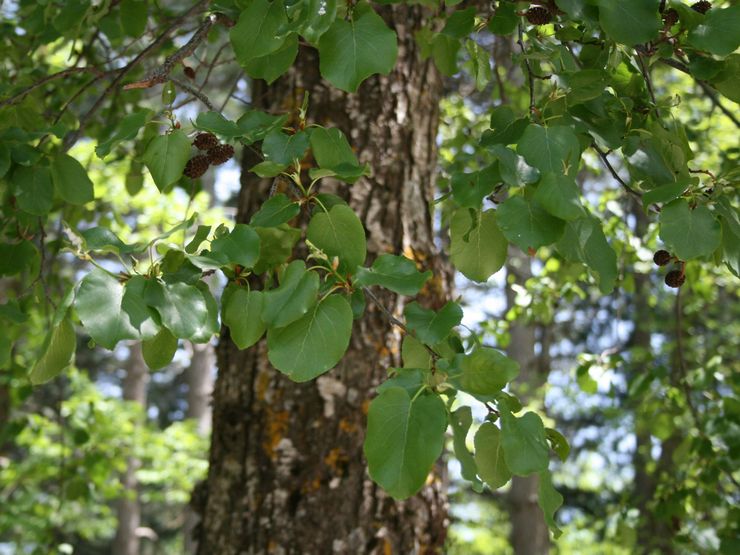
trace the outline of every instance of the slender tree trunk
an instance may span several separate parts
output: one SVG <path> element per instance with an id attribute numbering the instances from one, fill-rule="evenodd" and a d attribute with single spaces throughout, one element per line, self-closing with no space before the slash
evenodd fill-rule
<path id="1" fill-rule="evenodd" d="M 350 348 L 338 367 L 311 383 L 294 384 L 268 365 L 264 341 L 246 352 L 237 350 L 224 331 L 218 350 L 219 372 L 214 393 L 214 419 L 209 473 L 199 545 L 199 554 L 287 554 L 438 553 L 445 540 L 447 517 L 444 479 L 436 475 L 418 495 L 404 502 L 394 502 L 368 479 L 362 448 L 368 403 L 387 369 L 398 360 L 398 338 L 377 308 L 369 303 L 364 317 L 356 322 Z M 389 77 L 374 77 L 365 82 L 357 93 L 349 95 L 328 87 L 319 76 L 316 52 L 303 48 L 292 71 L 271 87 L 256 86 L 252 96 L 256 105 L 271 112 L 295 111 L 308 91 L 310 121 L 343 129 L 363 162 L 368 162 L 374 173 L 351 186 L 339 185 L 333 191 L 345 197 L 362 219 L 368 234 L 370 259 L 382 252 L 405 252 L 426 267 L 441 263 L 433 242 L 433 226 L 427 203 L 432 199 L 441 82 L 430 61 L 422 62 L 412 35 L 427 14 L 418 6 L 395 5 L 384 10 L 388 23 L 396 29 L 399 39 L 399 59 Z M 267 199 L 270 184 L 243 173 L 238 219 L 243 222 Z M 431 307 L 440 307 L 447 295 L 448 273 L 435 266 L 436 277 L 420 296 Z M 382 300 L 392 311 L 401 308 L 397 297 L 385 295 Z M 246 150 L 243 165 L 245 170 L 258 161 Z"/>
<path id="2" fill-rule="evenodd" d="M 539 555 L 549 553 L 549 533 L 543 514 L 538 504 L 538 475 L 526 477 L 513 477 L 508 497 L 509 513 L 512 526 L 510 539 L 515 555 Z M 509 328 L 510 340 L 507 354 L 520 364 L 520 374 L 514 384 L 514 393 L 525 403 L 536 394 L 539 388 L 545 383 L 549 369 L 547 341 L 542 340 L 542 350 L 539 357 L 535 354 L 536 336 L 536 329 L 534 325 L 515 321 Z M 507 273 L 514 276 L 516 284 L 522 285 L 532 276 L 529 258 L 521 251 L 511 248 L 507 264 Z M 515 307 L 515 293 L 509 286 L 506 291 L 508 308 Z"/>
<path id="3" fill-rule="evenodd" d="M 136 458 L 132 457 L 127 460 L 127 467 L 121 481 L 125 489 L 126 497 L 121 498 L 117 504 L 118 526 L 113 546 L 113 555 L 138 555 L 140 551 L 140 539 L 138 533 L 141 523 L 141 509 L 138 497 L 138 484 L 135 473 L 140 463 Z M 142 406 L 142 410 L 146 411 L 146 388 L 149 376 L 148 369 L 142 355 L 140 342 L 130 346 L 130 352 L 125 377 L 123 381 L 123 399 L 137 403 Z"/>

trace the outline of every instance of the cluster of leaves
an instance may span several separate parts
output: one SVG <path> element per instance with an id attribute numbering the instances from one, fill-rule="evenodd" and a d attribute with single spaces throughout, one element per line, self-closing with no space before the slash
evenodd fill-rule
<path id="1" fill-rule="evenodd" d="M 195 215 L 148 243 L 127 244 L 104 225 L 77 225 L 53 245 L 97 266 L 69 291 L 50 318 L 50 332 L 28 377 L 35 384 L 50 380 L 72 363 L 75 347 L 74 320 L 78 320 L 95 343 L 112 350 L 121 340 L 142 340 L 145 360 L 154 369 L 170 362 L 181 339 L 207 343 L 219 329 L 219 316 L 240 349 L 249 347 L 266 335 L 270 363 L 295 381 L 311 380 L 337 365 L 349 345 L 354 318 L 360 318 L 375 286 L 412 298 L 430 276 L 404 257 L 384 253 L 366 267 L 366 236 L 358 215 L 337 196 L 319 192 L 323 178 L 351 184 L 367 174 L 341 131 L 308 123 L 303 109 L 298 120 L 249 109 L 233 121 L 214 109 L 198 114 L 191 129 L 174 117 L 169 93 L 163 113 L 171 120 L 161 135 L 155 110 L 140 108 L 108 126 L 77 122 L 60 106 L 45 107 L 59 116 L 52 122 L 25 95 L 5 88 L 0 94 L 9 96 L 0 131 L 0 192 L 4 198 L 0 276 L 39 276 L 43 286 L 47 223 L 55 213 L 70 221 L 72 211 L 94 200 L 94 187 L 82 164 L 67 153 L 69 140 L 86 124 L 100 158 L 126 151 L 131 164 L 130 194 L 140 191 L 144 166 L 160 192 L 193 185 L 182 175 L 192 150 L 189 132 L 208 131 L 225 142 L 259 150 L 264 160 L 250 170 L 262 177 L 288 178 L 293 190 L 268 197 L 248 224 L 200 226 L 190 235 Z M 490 58 L 472 36 L 519 37 L 521 63 L 530 87 L 529 107 L 497 106 L 490 114 L 490 127 L 479 138 L 484 160 L 477 171 L 452 173 L 448 198 L 451 261 L 465 277 L 483 283 L 503 266 L 510 244 L 532 254 L 542 247 L 553 247 L 565 261 L 586 265 L 604 294 L 614 289 L 618 278 L 616 255 L 599 220 L 582 201 L 577 176 L 586 155 L 600 158 L 629 195 L 641 196 L 645 207 L 659 211 L 660 238 L 680 260 L 723 262 L 737 275 L 740 220 L 733 206 L 738 168 L 697 174 L 685 126 L 667 116 L 672 105 L 654 97 L 649 70 L 661 63 L 685 72 L 736 101 L 739 36 L 731 28 L 740 16 L 740 7 L 716 7 L 704 16 L 677 2 L 669 2 L 680 17 L 670 25 L 662 22 L 659 1 L 560 0 L 548 4 L 554 23 L 545 27 L 530 25 L 521 15 L 530 2 L 497 2 L 494 12 L 454 8 L 454 1 L 415 36 L 423 56 L 431 56 L 442 74 L 455 74 L 463 44 L 480 89 L 491 77 Z M 493 348 L 460 339 L 461 307 L 452 301 L 436 312 L 409 301 L 404 310 L 403 368 L 392 369 L 370 406 L 365 450 L 371 477 L 396 498 L 406 498 L 420 489 L 442 449 L 448 424 L 453 430 L 455 450 L 468 480 L 498 489 L 514 475 L 540 474 L 540 502 L 550 526 L 561 496 L 552 488 L 548 467 L 551 450 L 563 459 L 569 450 L 564 438 L 532 411 L 517 417 L 522 404 L 503 389 L 517 376 L 517 364 Z M 249 77 L 273 81 L 290 69 L 302 40 L 318 50 L 321 75 L 333 86 L 352 93 L 366 77 L 391 72 L 397 56 L 396 35 L 370 3 L 254 0 L 250 2 L 218 2 L 218 8 L 234 21 L 228 36 L 236 60 Z M 110 10 L 83 2 L 87 9 L 79 22 L 97 22 L 116 47 L 145 29 L 147 3 L 124 2 Z M 22 5 L 28 45 L 77 37 L 79 25 L 59 26 L 70 14 L 67 8 Z M 452 407 L 458 391 L 472 395 L 487 407 L 489 418 L 476 432 L 474 455 L 465 443 L 472 419 L 469 409 Z M 11 324 L 22 324 L 24 308 L 37 303 L 36 292 L 7 300 L 0 316 Z M 218 303 L 203 278 L 220 270 L 230 283 Z M 12 364 L 13 331 L 0 347 L 0 364 Z M 621 179 L 607 156 L 615 154 L 630 177 Z M 115 269 L 97 260 L 111 254 L 121 261 Z M 252 289 L 250 276 L 263 276 L 264 289 Z M 174 233 L 189 234 L 186 245 L 170 241 Z M 534 80 L 549 84 L 539 94 Z"/>

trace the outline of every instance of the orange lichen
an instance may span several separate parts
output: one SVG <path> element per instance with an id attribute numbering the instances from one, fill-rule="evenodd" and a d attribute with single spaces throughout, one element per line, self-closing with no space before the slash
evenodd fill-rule
<path id="1" fill-rule="evenodd" d="M 280 411 L 274 412 L 268 409 L 266 414 L 267 426 L 266 425 L 267 436 L 263 444 L 263 448 L 271 459 L 275 458 L 277 446 L 283 438 L 288 428 L 288 424 L 290 413 L 287 411 Z"/>
<path id="2" fill-rule="evenodd" d="M 327 466 L 331 468 L 332 472 L 335 474 L 339 473 L 339 469 L 346 466 L 346 464 L 349 460 L 348 456 L 345 454 L 341 448 L 334 448 L 324 457 L 324 462 Z"/>
<path id="3" fill-rule="evenodd" d="M 393 549 L 392 551 L 392 546 L 388 538 L 384 538 L 383 540 L 384 544 L 383 545 L 383 549 L 384 555 L 392 555 Z"/>
<path id="4" fill-rule="evenodd" d="M 367 400 L 363 401 L 361 409 L 362 409 L 363 414 L 367 415 L 369 410 L 370 400 L 366 399 Z"/>
<path id="5" fill-rule="evenodd" d="M 357 425 L 345 419 L 341 419 L 339 422 L 339 429 L 346 433 L 356 433 L 358 429 Z"/>

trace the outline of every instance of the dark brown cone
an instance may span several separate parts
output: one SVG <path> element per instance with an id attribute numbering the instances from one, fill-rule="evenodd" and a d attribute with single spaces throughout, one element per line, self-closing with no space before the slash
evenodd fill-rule
<path id="1" fill-rule="evenodd" d="M 702 14 L 704 14 L 712 8 L 712 3 L 706 0 L 702 0 L 695 3 L 691 6 L 692 9 Z"/>
<path id="2" fill-rule="evenodd" d="M 679 19 L 679 13 L 674 9 L 672 8 L 665 11 L 663 15 L 663 20 L 666 27 L 670 27 L 677 23 Z"/>
<path id="3" fill-rule="evenodd" d="M 548 23 L 552 21 L 552 16 L 550 12 L 547 8 L 539 6 L 535 6 L 528 9 L 525 16 L 530 23 L 534 25 L 543 25 Z"/>
<path id="4" fill-rule="evenodd" d="M 685 275 L 681 271 L 677 270 L 672 270 L 666 274 L 665 278 L 665 282 L 668 286 L 676 288 L 680 287 L 685 281 Z"/>
<path id="5" fill-rule="evenodd" d="M 209 166 L 209 160 L 207 155 L 196 155 L 187 162 L 182 174 L 192 179 L 202 176 L 207 170 Z"/>
<path id="6" fill-rule="evenodd" d="M 224 163 L 234 156 L 234 148 L 230 145 L 218 145 L 208 150 L 208 159 L 211 164 L 216 165 L 220 165 Z"/>
<path id="7" fill-rule="evenodd" d="M 197 148 L 201 150 L 209 150 L 220 145 L 219 141 L 216 136 L 209 132 L 198 133 L 193 141 L 193 145 Z"/>
<path id="8" fill-rule="evenodd" d="M 653 259 L 655 264 L 659 266 L 664 266 L 670 263 L 672 257 L 668 251 L 664 250 L 658 250 L 654 255 Z"/>
<path id="9" fill-rule="evenodd" d="M 183 71 L 188 78 L 192 80 L 193 79 L 195 79 L 196 75 L 195 70 L 192 68 L 188 66 L 184 66 Z"/>

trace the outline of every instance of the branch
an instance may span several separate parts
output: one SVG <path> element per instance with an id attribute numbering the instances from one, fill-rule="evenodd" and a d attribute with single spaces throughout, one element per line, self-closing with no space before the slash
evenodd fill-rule
<path id="1" fill-rule="evenodd" d="M 523 26 L 519 23 L 518 30 L 518 38 L 517 42 L 523 55 L 528 79 L 529 93 L 529 105 L 530 117 L 536 113 L 534 87 L 534 79 L 531 67 L 529 61 L 526 56 L 526 53 L 523 41 Z"/>
<path id="2" fill-rule="evenodd" d="M 642 194 L 631 187 L 622 179 L 613 167 L 609 161 L 606 153 L 601 150 L 595 143 L 592 143 L 592 147 L 598 154 L 600 158 L 605 166 L 609 171 L 613 177 L 626 191 L 635 196 L 639 198 L 642 197 Z"/>
<path id="3" fill-rule="evenodd" d="M 658 107 L 653 85 L 652 82 L 648 67 L 646 65 L 641 53 L 638 51 L 636 51 L 638 65 L 643 76 L 650 96 L 654 106 L 656 116 L 660 119 L 660 112 Z"/>
<path id="4" fill-rule="evenodd" d="M 199 100 L 211 110 L 214 111 L 216 110 L 214 106 L 206 95 L 201 92 L 188 84 L 176 78 L 169 79 L 178 86 L 191 94 Z"/>
<path id="5" fill-rule="evenodd" d="M 83 132 L 92 116 L 99 110 L 107 96 L 116 89 L 125 76 L 155 49 L 165 42 L 171 33 L 185 22 L 191 16 L 204 10 L 211 0 L 199 0 L 185 12 L 173 20 L 171 24 L 151 43 L 147 46 L 130 62 L 118 71 L 118 74 L 88 110 L 80 119 L 79 128 L 68 133 L 65 137 L 63 143 L 63 151 L 65 152 L 73 146 Z"/>
<path id="6" fill-rule="evenodd" d="M 66 77 L 73 74 L 80 73 L 91 72 L 96 74 L 98 78 L 105 76 L 108 72 L 103 72 L 92 66 L 85 66 L 83 67 L 72 67 L 47 76 L 35 83 L 23 89 L 19 92 L 0 103 L 0 107 L 12 104 L 23 99 L 26 95 L 45 84 L 54 80 Z"/>
<path id="7" fill-rule="evenodd" d="M 740 121 L 735 114 L 723 105 L 720 101 L 715 92 L 709 84 L 693 76 L 688 66 L 678 61 L 668 58 L 659 58 L 660 62 L 691 76 L 702 89 L 714 106 L 720 110 L 726 116 L 740 129 Z"/>

